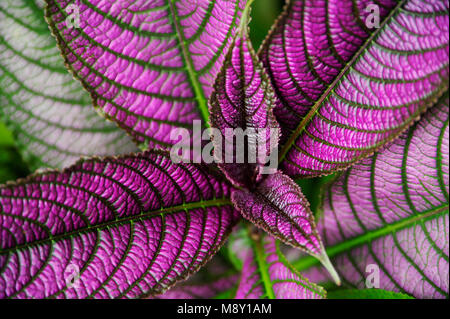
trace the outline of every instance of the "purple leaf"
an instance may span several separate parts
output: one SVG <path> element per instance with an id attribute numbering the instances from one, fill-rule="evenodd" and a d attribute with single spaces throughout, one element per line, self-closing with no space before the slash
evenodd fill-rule
<path id="1" fill-rule="evenodd" d="M 260 53 L 279 100 L 274 112 L 284 130 L 282 138 L 283 146 L 280 151 L 281 168 L 292 177 L 312 177 L 348 168 L 352 164 L 369 155 L 408 128 L 448 88 L 449 66 L 449 13 L 448 1 L 433 0 L 377 1 L 375 7 L 380 11 L 380 27 L 368 28 L 376 12 L 373 1 L 332 0 L 328 1 L 291 0 L 266 41 Z"/>
<path id="2" fill-rule="evenodd" d="M 319 228 L 335 264 L 345 283 L 361 288 L 365 287 L 365 279 L 376 267 L 379 271 L 379 288 L 407 293 L 419 298 L 448 298 L 449 288 L 449 194 L 449 101 L 447 93 L 420 121 L 385 150 L 356 165 L 336 180 L 326 194 L 324 208 L 324 218 L 320 221 Z"/>
<path id="3" fill-rule="evenodd" d="M 189 128 L 194 120 L 202 118 L 206 122 L 208 118 L 207 100 L 211 92 L 213 83 L 222 63 L 240 18 L 244 0 L 227 1 L 223 0 L 188 0 L 174 1 L 156 0 L 152 1 L 118 0 L 113 1 L 99 0 L 92 1 L 82 0 L 47 0 L 48 6 L 46 16 L 69 68 L 91 94 L 97 108 L 131 134 L 138 143 L 142 143 L 144 148 L 160 145 L 167 146 L 178 142 L 170 139 L 170 132 L 174 129 L 182 127 Z M 66 23 L 68 6 L 76 4 L 80 14 L 79 27 L 69 28 Z"/>
<path id="4" fill-rule="evenodd" d="M 287 176 L 279 172 L 269 175 L 261 181 L 253 191 L 243 190 L 233 190 L 231 197 L 236 208 L 240 210 L 241 214 L 247 219 L 270 234 L 288 244 L 303 250 L 320 260 L 331 273 L 335 281 L 339 284 L 339 279 L 325 252 L 319 235 L 317 231 L 313 215 L 309 207 L 309 203 L 302 193 L 300 187 Z"/>
<path id="5" fill-rule="evenodd" d="M 0 187 L 0 298 L 41 298 L 45 297 L 64 298 L 107 298 L 140 297 L 161 293 L 176 282 L 197 271 L 220 247 L 237 219 L 237 215 L 229 200 L 229 187 L 206 171 L 203 166 L 192 164 L 174 164 L 165 153 L 154 151 L 114 158 L 81 160 L 73 166 L 61 172 L 51 171 Z"/>
<path id="6" fill-rule="evenodd" d="M 254 241 L 252 249 L 248 249 L 245 256 L 240 283 L 236 295 L 236 299 L 257 299 L 261 298 L 280 299 L 320 299 L 325 298 L 326 292 L 321 287 L 311 283 L 292 267 L 280 251 L 277 243 L 271 236 L 265 236 L 264 239 L 258 239 Z"/>
<path id="7" fill-rule="evenodd" d="M 226 57 L 221 70 L 217 77 L 210 101 L 211 126 L 221 132 L 219 140 L 217 135 L 212 137 L 214 145 L 215 158 L 220 158 L 218 165 L 234 185 L 245 187 L 251 187 L 260 177 L 264 166 L 272 150 L 278 146 L 278 124 L 272 112 L 274 104 L 274 94 L 267 76 L 252 47 L 251 43 L 248 37 L 247 22 L 247 16 L 241 20 L 241 26 Z M 247 135 L 247 141 L 240 142 L 233 133 L 235 129 L 240 129 Z"/>
<path id="8" fill-rule="evenodd" d="M 23 157 L 32 170 L 47 166 L 61 168 L 71 165 L 82 155 L 116 155 L 137 150 L 130 138 L 112 123 L 107 122 L 96 114 L 89 96 L 65 69 L 60 53 L 44 19 L 44 10 L 36 5 L 35 0 L 1 0 L 0 5 L 0 119 L 6 123 L 15 136 L 15 140 L 21 151 Z"/>

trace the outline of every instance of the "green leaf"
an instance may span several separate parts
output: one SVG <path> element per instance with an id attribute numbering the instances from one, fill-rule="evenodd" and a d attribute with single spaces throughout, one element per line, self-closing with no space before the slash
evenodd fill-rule
<path id="1" fill-rule="evenodd" d="M 406 294 L 379 289 L 364 289 L 358 290 L 354 289 L 342 290 L 328 291 L 328 299 L 414 299 L 414 298 Z"/>

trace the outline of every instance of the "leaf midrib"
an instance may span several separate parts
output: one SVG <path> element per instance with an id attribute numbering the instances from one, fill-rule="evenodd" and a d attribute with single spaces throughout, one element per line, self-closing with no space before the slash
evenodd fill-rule
<path id="1" fill-rule="evenodd" d="M 186 46 L 186 40 L 182 32 L 175 5 L 176 0 L 169 0 L 169 9 L 172 15 L 173 19 L 173 23 L 178 40 L 182 53 L 188 75 L 197 100 L 199 112 L 206 126 L 209 122 L 209 112 L 205 95 L 197 77 L 197 75 L 194 68 L 192 59 Z"/>
<path id="2" fill-rule="evenodd" d="M 107 221 L 98 224 L 85 226 L 69 232 L 55 235 L 51 235 L 43 239 L 34 241 L 0 250 L 0 255 L 48 243 L 62 240 L 80 235 L 91 231 L 100 230 L 111 227 L 122 225 L 128 222 L 169 214 L 173 214 L 178 212 L 187 211 L 199 208 L 216 207 L 232 205 L 231 201 L 227 198 L 216 198 L 210 200 L 187 203 L 175 206 L 163 208 L 135 215 L 128 216 Z"/>
<path id="3" fill-rule="evenodd" d="M 394 223 L 383 225 L 383 227 L 368 232 L 344 241 L 326 249 L 327 255 L 331 258 L 336 256 L 342 253 L 371 242 L 376 239 L 383 237 L 407 228 L 414 225 L 418 222 L 422 221 L 422 222 L 437 218 L 446 214 L 448 214 L 449 207 L 448 203 L 433 208 L 420 214 L 411 216 L 407 218 L 398 221 Z M 310 256 L 306 256 L 293 263 L 295 268 L 301 271 L 320 263 L 318 260 Z"/>
<path id="4" fill-rule="evenodd" d="M 257 267 L 260 274 L 263 285 L 268 299 L 276 299 L 272 286 L 271 280 L 270 278 L 268 266 L 265 258 L 265 254 L 261 238 L 258 238 L 258 240 L 251 240 L 252 246 L 255 256 Z"/>
<path id="5" fill-rule="evenodd" d="M 292 146 L 299 137 L 308 124 L 313 118 L 320 107 L 324 101 L 329 95 L 336 87 L 341 80 L 346 74 L 357 60 L 361 57 L 361 55 L 367 48 L 371 44 L 373 39 L 383 30 L 385 25 L 390 21 L 393 16 L 397 14 L 405 2 L 405 0 L 401 0 L 392 10 L 386 18 L 384 19 L 379 28 L 376 29 L 367 39 L 357 52 L 353 56 L 347 64 L 344 67 L 333 81 L 319 98 L 304 118 L 300 122 L 293 132 L 290 135 L 288 139 L 282 148 L 280 154 L 279 159 L 279 163 L 283 162 L 287 154 L 290 150 Z"/>

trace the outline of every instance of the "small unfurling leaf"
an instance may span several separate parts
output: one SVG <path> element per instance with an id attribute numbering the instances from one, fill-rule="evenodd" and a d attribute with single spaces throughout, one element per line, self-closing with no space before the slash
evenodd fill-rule
<path id="1" fill-rule="evenodd" d="M 253 187 L 256 181 L 260 179 L 266 164 L 272 152 L 278 147 L 279 127 L 272 112 L 274 105 L 274 93 L 268 78 L 252 47 L 247 30 L 247 18 L 244 17 L 238 32 L 228 53 L 225 58 L 222 69 L 218 75 L 214 86 L 214 90 L 210 100 L 211 126 L 220 131 L 221 138 L 213 137 L 215 157 L 219 159 L 219 166 L 227 176 L 235 185 L 248 188 Z"/>

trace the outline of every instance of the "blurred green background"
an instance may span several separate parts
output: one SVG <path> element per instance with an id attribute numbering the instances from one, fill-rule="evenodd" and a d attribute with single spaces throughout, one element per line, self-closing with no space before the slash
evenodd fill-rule
<path id="1" fill-rule="evenodd" d="M 16 180 L 17 178 L 24 177 L 30 173 L 25 163 L 23 162 L 19 152 L 15 145 L 13 137 L 11 133 L 5 126 L 1 121 L 0 123 L 0 184 L 5 182 L 9 180 Z"/>
<path id="2" fill-rule="evenodd" d="M 284 0 L 254 0 L 251 13 L 252 17 L 250 24 L 250 36 L 255 50 L 257 50 L 262 42 L 265 38 L 270 28 L 280 13 L 284 5 Z"/>

